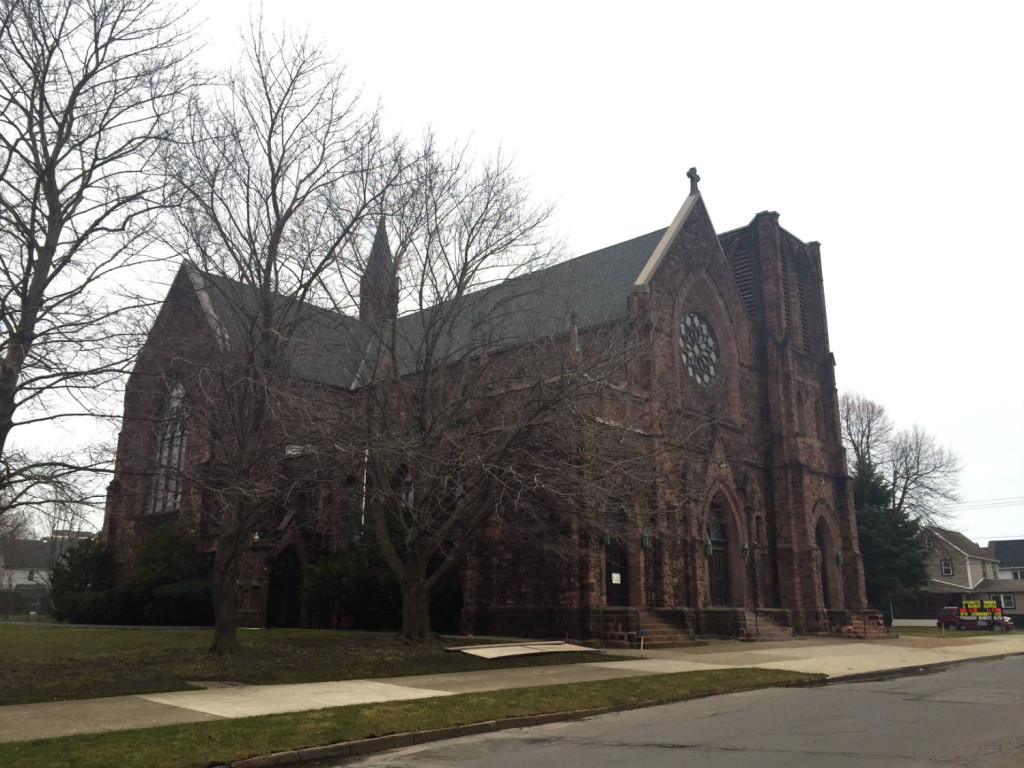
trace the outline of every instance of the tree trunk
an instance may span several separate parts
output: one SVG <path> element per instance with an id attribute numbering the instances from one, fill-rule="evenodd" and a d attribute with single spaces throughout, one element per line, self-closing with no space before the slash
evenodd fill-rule
<path id="1" fill-rule="evenodd" d="M 242 544 L 243 538 L 232 525 L 230 530 L 224 530 L 219 537 L 214 562 L 213 597 L 215 620 L 213 641 L 209 649 L 210 653 L 218 655 L 232 655 L 240 653 L 242 649 L 237 637 L 237 618 L 238 576 L 245 548 Z"/>
<path id="2" fill-rule="evenodd" d="M 429 611 L 430 593 L 424 569 L 408 569 L 401 583 L 402 601 L 402 625 L 397 637 L 414 642 L 424 642 L 434 638 L 434 634 L 431 628 Z"/>

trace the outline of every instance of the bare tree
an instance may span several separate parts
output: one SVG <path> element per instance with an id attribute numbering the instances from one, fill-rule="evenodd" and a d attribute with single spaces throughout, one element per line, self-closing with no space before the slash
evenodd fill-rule
<path id="1" fill-rule="evenodd" d="M 940 446 L 935 438 L 917 425 L 908 430 L 896 430 L 882 406 L 855 393 L 842 393 L 840 411 L 844 442 L 853 453 L 857 469 L 878 474 L 884 481 L 891 509 L 931 524 L 944 515 L 943 506 L 948 503 L 958 501 L 957 488 L 962 467 L 959 457 L 953 450 Z"/>
<path id="2" fill-rule="evenodd" d="M 950 449 L 940 446 L 934 437 L 915 424 L 911 429 L 899 431 L 889 445 L 884 470 L 886 478 L 892 490 L 894 510 L 905 512 L 910 516 L 931 523 L 945 515 L 944 506 L 960 500 L 957 490 L 962 465 L 958 455 Z"/>
<path id="3" fill-rule="evenodd" d="M 27 509 L 21 509 L 17 510 L 9 510 L 0 516 L 0 539 L 22 539 L 29 538 L 32 532 L 33 528 L 31 517 Z"/>
<path id="4" fill-rule="evenodd" d="M 366 511 L 385 559 L 401 587 L 403 616 L 400 637 L 419 642 L 432 636 L 428 604 L 433 587 L 462 562 L 468 548 L 485 525 L 499 529 L 504 542 L 528 540 L 554 554 L 578 556 L 578 533 L 621 532 L 612 511 L 629 507 L 646 493 L 640 470 L 644 462 L 643 436 L 634 428 L 629 394 L 612 386 L 626 375 L 625 327 L 612 323 L 579 335 L 572 309 L 573 268 L 546 272 L 558 250 L 545 235 L 551 209 L 530 205 L 522 180 L 500 158 L 477 167 L 462 151 L 439 152 L 428 142 L 407 183 L 391 197 L 368 256 L 356 261 L 363 275 L 360 300 L 364 325 L 373 331 L 357 401 L 366 413 L 363 429 L 344 429 L 366 440 Z M 621 418 L 608 419 L 607 403 L 617 397 Z"/>
<path id="5" fill-rule="evenodd" d="M 117 275 L 148 257 L 142 253 L 151 240 L 151 213 L 162 204 L 160 187 L 150 169 L 158 146 L 170 136 L 176 106 L 192 82 L 186 69 L 187 33 L 175 31 L 180 17 L 154 0 L 7 0 L 0 5 L 0 494 L 10 498 L 38 474 L 56 468 L 30 461 L 27 451 L 12 451 L 9 440 L 14 427 L 96 414 L 98 396 L 124 372 L 133 352 L 118 318 L 130 309 L 116 293 Z"/>
<path id="6" fill-rule="evenodd" d="M 872 464 L 885 458 L 894 430 L 892 423 L 884 407 L 856 393 L 844 392 L 840 399 L 840 418 L 844 443 L 853 453 L 856 464 L 863 462 Z"/>
<path id="7" fill-rule="evenodd" d="M 164 160 L 178 201 L 172 246 L 191 260 L 226 324 L 224 344 L 215 357 L 194 359 L 190 376 L 204 402 L 190 411 L 190 419 L 204 419 L 212 456 L 208 475 L 192 479 L 207 495 L 219 529 L 214 566 L 215 631 L 211 651 L 222 654 L 240 650 L 236 635 L 237 582 L 255 534 L 300 486 L 312 484 L 332 463 L 324 452 L 331 450 L 316 430 L 331 397 L 322 380 L 310 384 L 300 360 L 329 354 L 327 338 L 337 338 L 342 317 L 314 310 L 325 302 L 326 282 L 367 217 L 375 212 L 400 163 L 398 146 L 383 139 L 376 112 L 363 112 L 356 98 L 346 91 L 343 71 L 307 38 L 269 40 L 257 22 L 245 42 L 244 62 L 206 98 L 194 102 L 188 130 Z"/>

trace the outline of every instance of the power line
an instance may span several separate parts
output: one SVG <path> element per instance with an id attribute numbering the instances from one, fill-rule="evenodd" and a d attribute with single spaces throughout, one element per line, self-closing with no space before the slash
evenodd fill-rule
<path id="1" fill-rule="evenodd" d="M 1005 497 L 986 499 L 968 500 L 954 503 L 958 505 L 963 505 L 989 503 L 1012 502 L 1024 502 L 1024 496 L 1016 496 L 1012 497 Z"/>
<path id="2" fill-rule="evenodd" d="M 963 511 L 970 511 L 992 509 L 1003 509 L 1024 506 L 1024 502 L 1018 502 L 1016 503 L 982 505 L 962 506 L 952 508 L 952 511 L 958 512 Z"/>
<path id="3" fill-rule="evenodd" d="M 952 511 L 971 511 L 989 509 L 997 509 L 1024 506 L 1024 496 L 1008 497 L 958 502 L 950 504 Z"/>

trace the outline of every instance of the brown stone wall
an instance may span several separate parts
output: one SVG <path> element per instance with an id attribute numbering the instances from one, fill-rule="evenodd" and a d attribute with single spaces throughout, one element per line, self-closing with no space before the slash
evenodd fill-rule
<path id="1" fill-rule="evenodd" d="M 825 631 L 826 609 L 863 608 L 863 581 L 849 487 L 838 429 L 837 399 L 828 342 L 817 244 L 803 244 L 778 226 L 777 214 L 760 214 L 749 226 L 723 236 L 721 252 L 700 203 L 660 265 L 649 288 L 630 297 L 630 311 L 635 334 L 630 343 L 642 344 L 628 364 L 627 388 L 647 404 L 642 427 L 652 438 L 648 445 L 655 467 L 647 519 L 654 542 L 650 550 L 631 549 L 634 603 L 702 609 L 710 604 L 709 559 L 705 550 L 705 519 L 712 501 L 722 507 L 727 521 L 731 599 L 734 606 L 790 609 L 798 630 Z M 547 582 L 542 596 L 502 554 L 477 550 L 474 606 L 549 604 L 554 600 L 568 613 L 603 604 L 603 554 L 598 547 L 591 555 L 590 590 L 558 589 L 560 578 L 541 569 L 534 577 Z M 712 324 L 721 350 L 721 380 L 707 390 L 696 385 L 683 368 L 678 345 L 678 324 L 687 312 L 698 312 Z M 741 293 L 732 261 L 738 254 L 752 278 Z M 828 532 L 825 555 L 819 554 L 815 536 L 819 523 Z M 484 562 L 502 564 L 486 576 Z M 829 595 L 824 595 L 821 574 L 825 573 Z"/>
<path id="2" fill-rule="evenodd" d="M 647 486 L 616 510 L 627 523 L 621 539 L 628 554 L 631 606 L 685 608 L 697 626 L 722 628 L 743 608 L 786 609 L 798 631 L 828 631 L 830 613 L 866 608 L 852 497 L 839 431 L 838 400 L 828 339 L 820 253 L 816 243 L 803 243 L 780 227 L 777 213 L 761 213 L 747 226 L 716 237 L 701 199 L 669 248 L 652 280 L 629 297 L 629 323 L 614 329 L 586 329 L 531 346 L 529 356 L 508 355 L 492 369 L 506 375 L 518 365 L 533 371 L 547 365 L 555 375 L 569 354 L 593 355 L 621 349 L 600 374 L 607 387 L 588 407 L 592 415 L 632 435 L 649 468 Z M 477 534 L 465 565 L 463 628 L 471 632 L 494 634 L 587 637 L 595 625 L 593 615 L 607 604 L 605 589 L 606 550 L 597 531 L 552 526 L 515 540 L 496 522 Z M 179 376 L 187 356 L 217 351 L 217 339 L 194 297 L 172 291 L 127 388 L 115 479 L 109 490 L 105 534 L 115 548 L 123 548 L 142 520 L 155 444 L 154 418 L 170 372 Z M 711 386 L 699 386 L 684 368 L 679 347 L 679 324 L 688 313 L 698 313 L 713 327 L 720 354 L 720 371 Z M 712 559 L 706 550 L 710 509 L 721 510 L 728 589 L 727 606 L 713 608 Z M 211 547 L 217 523 L 202 516 L 203 499 L 187 487 L 180 512 Z M 189 434 L 188 470 L 197 476 L 214 453 L 210 437 L 198 428 Z M 326 490 L 317 506 L 326 524 L 339 531 L 342 505 Z M 311 391 L 327 415 L 353 406 L 349 395 Z M 254 612 L 260 602 L 260 563 L 254 561 L 247 597 Z M 514 393 L 495 400 L 494 420 L 516 405 Z M 198 402 L 205 393 L 191 388 L 188 396 Z M 340 456 L 339 468 L 359 462 Z"/>
<path id="3" fill-rule="evenodd" d="M 141 532 L 171 520 L 185 525 L 195 533 L 200 557 L 212 562 L 220 527 L 208 489 L 217 484 L 217 464 L 226 448 L 213 437 L 222 406 L 216 399 L 215 371 L 228 360 L 214 326 L 187 280 L 179 272 L 126 385 L 122 425 L 118 440 L 114 477 L 108 487 L 103 534 L 105 540 L 122 564 L 130 557 L 130 542 Z M 323 541 L 335 546 L 345 537 L 345 513 L 352 501 L 344 483 L 346 475 L 358 471 L 350 457 L 336 457 L 336 475 L 323 478 L 314 489 L 296 485 L 279 513 L 260 526 L 261 538 L 248 556 L 239 583 L 239 624 L 262 627 L 266 614 L 267 578 L 270 563 L 283 549 L 293 548 L 303 563 L 313 558 Z M 154 515 L 149 510 L 160 428 L 159 413 L 172 381 L 184 385 L 187 409 L 184 459 L 180 476 L 181 496 L 177 509 Z M 345 411 L 347 395 L 297 385 L 284 401 L 303 402 L 308 409 L 337 414 Z M 278 469 L 284 484 L 304 475 L 303 458 L 282 461 Z M 301 434 L 293 427 L 273 438 L 283 451 L 289 435 Z M 308 410 L 301 418 L 309 422 Z"/>

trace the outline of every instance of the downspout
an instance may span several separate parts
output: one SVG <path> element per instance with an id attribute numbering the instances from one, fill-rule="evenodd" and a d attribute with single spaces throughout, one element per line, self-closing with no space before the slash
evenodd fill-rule
<path id="1" fill-rule="evenodd" d="M 365 528 L 365 517 L 367 490 L 369 451 L 369 446 L 364 451 L 364 459 L 363 478 L 361 499 L 360 512 L 360 534 Z"/>

